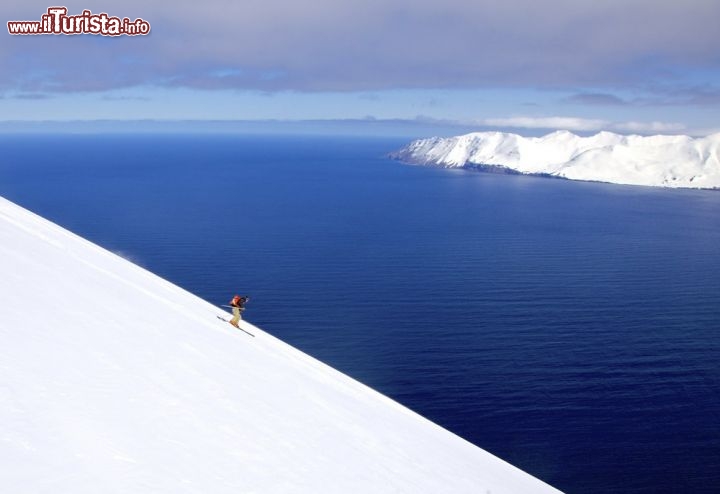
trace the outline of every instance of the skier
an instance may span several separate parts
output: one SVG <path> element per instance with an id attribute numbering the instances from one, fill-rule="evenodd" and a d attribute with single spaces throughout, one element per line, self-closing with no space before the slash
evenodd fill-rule
<path id="1" fill-rule="evenodd" d="M 233 317 L 229 322 L 238 329 L 239 327 L 239 321 L 241 318 L 241 314 L 245 309 L 245 305 L 250 298 L 246 296 L 235 295 L 230 302 L 230 306 L 232 307 Z"/>

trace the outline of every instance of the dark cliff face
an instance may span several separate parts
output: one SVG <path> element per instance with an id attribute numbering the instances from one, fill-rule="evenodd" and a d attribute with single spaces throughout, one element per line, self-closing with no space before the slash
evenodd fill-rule
<path id="1" fill-rule="evenodd" d="M 461 167 L 464 169 L 487 173 L 501 174 L 514 175 L 522 175 L 523 173 L 519 171 L 501 165 L 487 164 L 466 163 Z"/>

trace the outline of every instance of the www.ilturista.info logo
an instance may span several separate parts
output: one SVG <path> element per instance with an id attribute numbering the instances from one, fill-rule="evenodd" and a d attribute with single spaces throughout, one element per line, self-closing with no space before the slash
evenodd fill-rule
<path id="1" fill-rule="evenodd" d="M 84 34 L 90 34 L 106 36 L 137 35 L 147 35 L 150 31 L 150 23 L 138 17 L 133 21 L 126 17 L 122 19 L 110 16 L 105 13 L 94 14 L 89 10 L 85 10 L 79 15 L 67 15 L 67 7 L 50 7 L 42 16 L 40 21 L 7 21 L 8 32 L 13 35 L 24 35 L 63 34 L 67 35 Z"/>

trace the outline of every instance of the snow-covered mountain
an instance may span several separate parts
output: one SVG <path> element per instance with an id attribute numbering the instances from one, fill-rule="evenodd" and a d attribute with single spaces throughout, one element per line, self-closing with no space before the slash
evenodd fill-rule
<path id="1" fill-rule="evenodd" d="M 0 486 L 7 493 L 214 493 L 510 493 L 549 493 L 558 491 L 423 418 L 386 397 L 293 348 L 246 322 L 242 326 L 256 335 L 251 337 L 215 317 L 225 312 L 157 276 L 9 202 L 0 198 Z"/>
<path id="2" fill-rule="evenodd" d="M 720 188 L 720 133 L 696 139 L 686 136 L 659 135 L 646 137 L 634 135 L 627 136 L 604 132 L 588 137 L 580 137 L 567 131 L 559 131 L 537 138 L 528 138 L 509 133 L 493 132 L 482 132 L 447 138 L 432 138 L 415 141 L 390 156 L 409 163 L 447 167 L 459 167 L 485 169 L 515 173 L 546 175 L 575 180 L 596 181 L 623 184 L 670 187 L 705 188 Z"/>

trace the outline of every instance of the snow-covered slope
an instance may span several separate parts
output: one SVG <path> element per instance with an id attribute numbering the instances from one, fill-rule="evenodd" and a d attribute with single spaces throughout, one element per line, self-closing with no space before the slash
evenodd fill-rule
<path id="1" fill-rule="evenodd" d="M 234 493 L 546 493 L 558 491 L 428 421 L 395 402 L 276 339 L 246 322 L 243 326 L 257 335 L 254 339 L 215 317 L 223 311 L 117 256 L 9 202 L 0 198 L 0 484 L 4 493 Z"/>
<path id="2" fill-rule="evenodd" d="M 473 167 L 494 166 L 518 173 L 550 175 L 569 179 L 652 186 L 700 188 L 720 188 L 720 133 L 698 139 L 685 136 L 625 136 L 603 131 L 591 137 L 580 137 L 566 131 L 558 131 L 539 138 L 527 138 L 511 133 L 483 132 L 448 138 L 418 139 L 391 156 L 411 163 L 451 167 Z"/>

